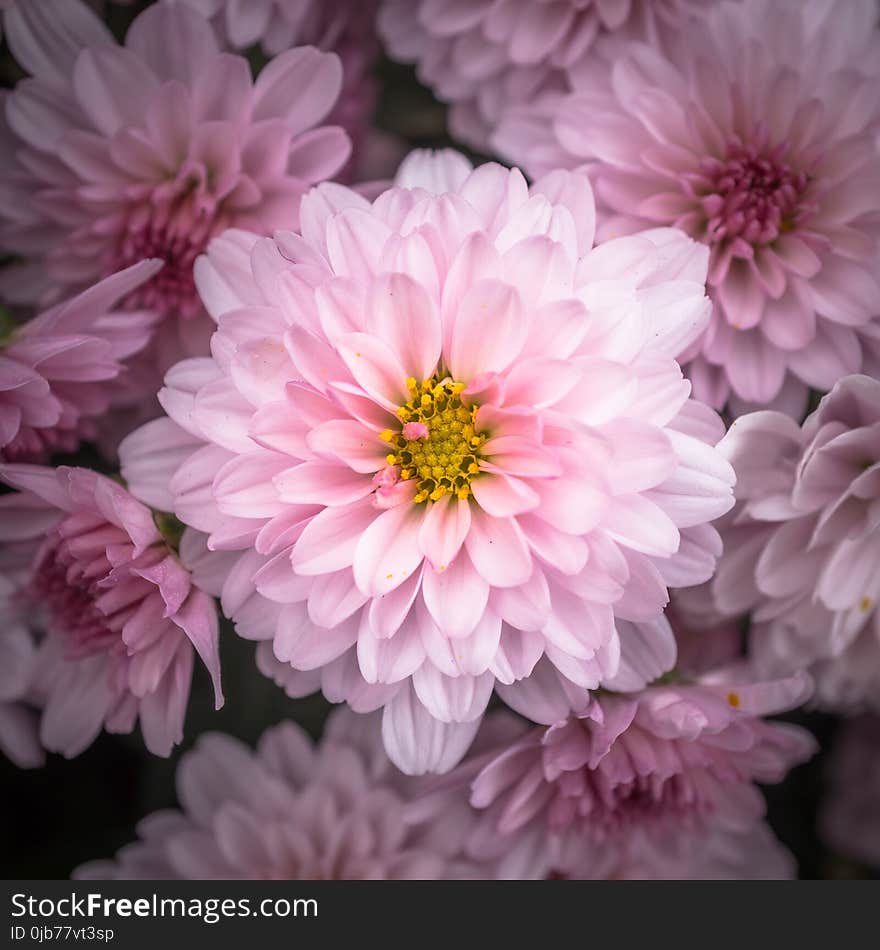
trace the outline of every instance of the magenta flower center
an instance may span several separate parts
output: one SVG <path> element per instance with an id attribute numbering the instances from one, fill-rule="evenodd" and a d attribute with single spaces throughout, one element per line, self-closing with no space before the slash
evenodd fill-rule
<path id="1" fill-rule="evenodd" d="M 785 146 L 781 145 L 767 152 L 757 146 L 736 143 L 729 146 L 725 159 L 705 158 L 700 163 L 701 176 L 698 190 L 702 195 L 701 204 L 706 216 L 706 238 L 711 244 L 740 238 L 750 245 L 767 244 L 796 225 L 805 210 L 803 198 L 808 182 L 807 173 L 792 168 L 784 161 Z"/>
<path id="2" fill-rule="evenodd" d="M 64 637 L 71 659 L 106 651 L 118 642 L 118 636 L 108 625 L 107 618 L 95 605 L 95 585 L 82 564 L 77 561 L 63 542 L 54 541 L 44 554 L 31 581 L 29 592 L 34 601 L 48 612 L 51 629 Z M 107 567 L 105 559 L 104 568 L 98 576 L 103 576 Z"/>
<path id="3" fill-rule="evenodd" d="M 480 448 L 486 440 L 486 434 L 476 432 L 477 405 L 465 406 L 460 399 L 466 384 L 435 376 L 420 383 L 411 378 L 406 381 L 412 398 L 396 411 L 403 428 L 398 432 L 388 429 L 380 434 L 392 450 L 386 457 L 387 464 L 397 473 L 400 480 L 418 480 L 414 502 L 436 501 L 448 494 L 463 500 L 469 498 L 471 477 L 479 472 Z"/>
<path id="4" fill-rule="evenodd" d="M 675 769 L 672 763 L 683 754 L 675 743 L 652 767 L 640 772 L 635 762 L 646 739 L 631 731 L 627 736 L 634 744 L 630 752 L 628 741 L 595 768 L 584 767 L 561 773 L 555 781 L 555 797 L 549 812 L 549 822 L 554 831 L 563 832 L 574 824 L 584 833 L 601 838 L 620 833 L 637 826 L 643 827 L 669 821 L 685 824 L 714 810 L 710 789 L 721 777 L 714 774 L 709 763 Z M 735 776 L 727 774 L 722 778 L 729 780 Z"/>
<path id="5" fill-rule="evenodd" d="M 148 258 L 158 258 L 166 262 L 158 274 L 131 294 L 125 301 L 125 307 L 155 310 L 164 316 L 192 318 L 202 310 L 194 282 L 193 269 L 196 258 L 204 252 L 211 237 L 225 227 L 218 200 L 190 183 L 179 193 L 168 198 L 151 195 L 149 201 L 134 206 L 129 213 L 125 228 L 120 235 L 108 272 L 112 273 Z"/>

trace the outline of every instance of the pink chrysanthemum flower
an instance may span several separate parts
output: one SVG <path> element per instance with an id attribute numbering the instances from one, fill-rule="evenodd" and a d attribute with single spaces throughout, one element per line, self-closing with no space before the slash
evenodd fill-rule
<path id="1" fill-rule="evenodd" d="M 880 868 L 880 717 L 867 715 L 844 722 L 835 736 L 826 771 L 826 793 L 820 818 L 820 827 L 825 843 L 841 855 Z"/>
<path id="2" fill-rule="evenodd" d="M 521 863 L 540 855 L 541 876 L 572 878 L 671 878 L 790 877 L 793 870 L 791 858 L 763 825 L 764 800 L 755 783 L 779 782 L 793 766 L 810 758 L 816 746 L 810 734 L 797 726 L 763 721 L 761 717 L 796 707 L 810 694 L 810 680 L 805 674 L 778 681 L 756 682 L 746 669 L 732 666 L 690 682 L 651 686 L 638 694 L 596 697 L 581 716 L 525 732 L 521 737 L 464 764 L 446 782 L 453 787 L 457 778 L 471 781 L 471 804 L 484 812 L 479 828 L 468 838 L 473 853 L 501 858 L 501 876 L 517 876 Z"/>
<path id="3" fill-rule="evenodd" d="M 733 395 L 733 408 L 775 405 L 795 415 L 806 406 L 807 387 L 828 390 L 840 376 L 859 371 L 862 357 L 857 330 L 877 315 L 878 235 L 880 231 L 880 163 L 876 135 L 880 118 L 880 41 L 875 0 L 839 0 L 819 5 L 791 0 L 747 0 L 743 3 L 717 3 L 679 30 L 666 31 L 659 46 L 607 43 L 602 59 L 589 60 L 570 74 L 576 91 L 543 109 L 524 109 L 504 123 L 494 143 L 531 172 L 589 161 L 601 216 L 600 236 L 616 235 L 659 225 L 677 226 L 710 247 L 709 285 L 714 317 L 703 338 L 681 357 L 699 398 L 720 408 Z"/>
<path id="4" fill-rule="evenodd" d="M 764 411 L 738 418 L 719 447 L 737 469 L 737 507 L 724 525 L 725 552 L 712 585 L 716 607 L 728 616 L 752 611 L 750 646 L 756 660 L 765 668 L 776 672 L 810 668 L 816 681 L 816 702 L 826 708 L 849 710 L 867 705 L 880 708 L 880 426 L 880 381 L 857 375 L 842 379 L 800 427 L 782 413 Z"/>
<path id="5" fill-rule="evenodd" d="M 537 693 L 584 702 L 584 691 L 610 681 L 642 684 L 674 663 L 674 640 L 662 616 L 667 584 L 697 584 L 710 577 L 720 548 L 710 521 L 730 507 L 733 472 L 713 448 L 724 430 L 715 413 L 694 402 L 670 352 L 702 329 L 707 315 L 704 250 L 676 231 L 662 231 L 592 248 L 592 196 L 585 176 L 559 172 L 528 188 L 521 173 L 490 164 L 473 171 L 460 154 L 413 154 L 402 169 L 400 183 L 371 203 L 339 185 L 319 186 L 302 202 L 302 233 L 281 232 L 272 241 L 230 231 L 195 266 L 202 297 L 219 324 L 210 359 L 185 361 L 169 372 L 160 399 L 169 416 L 133 434 L 122 447 L 123 471 L 135 494 L 202 532 L 227 574 L 221 597 L 241 636 L 266 642 L 262 650 L 301 674 L 284 678 L 286 688 L 348 701 L 359 712 L 385 705 L 384 732 L 390 756 L 407 771 L 449 767 L 471 739 L 497 680 L 507 701 L 539 718 Z M 540 685 L 522 687 L 543 656 Z"/>
<path id="6" fill-rule="evenodd" d="M 18 298 L 33 298 L 57 288 L 76 288 L 148 256 L 165 260 L 163 271 L 128 299 L 129 306 L 149 308 L 172 318 L 193 318 L 202 312 L 192 279 L 192 265 L 212 236 L 233 225 L 264 233 L 297 220 L 300 198 L 312 184 L 332 176 L 348 158 L 350 145 L 342 128 L 319 125 L 336 101 L 343 76 L 338 56 L 307 47 L 290 50 L 273 59 L 254 81 L 245 58 L 221 52 L 210 25 L 187 6 L 152 5 L 134 20 L 121 47 L 103 25 L 79 0 L 34 0 L 7 10 L 5 23 L 11 52 L 32 77 L 20 82 L 5 102 L 6 126 L 2 131 L 0 245 L 25 259 L 26 266 L 7 274 L 7 289 Z"/>
<path id="7" fill-rule="evenodd" d="M 176 774 L 181 811 L 157 812 L 138 824 L 139 841 L 120 850 L 115 862 L 97 861 L 81 867 L 74 875 L 82 879 L 272 879 L 279 880 L 472 878 L 493 876 L 494 861 L 463 856 L 467 833 L 474 821 L 464 794 L 436 809 L 424 808 L 418 820 L 407 820 L 406 809 L 420 783 L 393 768 L 382 749 L 378 718 L 340 710 L 332 714 L 317 747 L 297 725 L 287 722 L 267 730 L 254 752 L 229 735 L 211 734 L 200 738 L 195 749 L 184 756 Z"/>
<path id="8" fill-rule="evenodd" d="M 597 35 L 622 31 L 628 35 L 645 36 L 652 34 L 658 22 L 676 22 L 693 0 L 453 0 L 382 0 L 378 28 L 392 58 L 416 64 L 418 76 L 441 100 L 451 103 L 449 119 L 451 129 L 459 139 L 484 150 L 506 109 L 569 90 L 567 71 L 589 55 Z"/>
<path id="9" fill-rule="evenodd" d="M 144 261 L 102 281 L 72 299 L 56 305 L 22 325 L 0 326 L 0 461 L 41 461 L 54 452 L 74 452 L 82 439 L 93 439 L 98 435 L 97 421 L 107 410 L 127 372 L 123 362 L 148 345 L 156 318 L 150 311 L 121 313 L 115 309 L 121 299 L 128 298 L 160 271 L 161 261 Z"/>
<path id="10" fill-rule="evenodd" d="M 12 603 L 46 631 L 32 664 L 32 690 L 42 709 L 40 740 L 47 749 L 71 757 L 86 749 L 103 727 L 111 732 L 129 732 L 138 720 L 149 751 L 164 756 L 181 740 L 195 650 L 212 676 L 218 708 L 221 703 L 217 615 L 213 599 L 193 585 L 188 568 L 159 532 L 152 512 L 111 479 L 85 469 L 63 467 L 55 469 L 26 465 L 0 465 L 0 480 L 20 491 L 0 496 L 0 579 Z"/>

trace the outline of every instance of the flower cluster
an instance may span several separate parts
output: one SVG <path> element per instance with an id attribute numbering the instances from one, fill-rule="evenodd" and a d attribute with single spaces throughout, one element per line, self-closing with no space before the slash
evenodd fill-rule
<path id="1" fill-rule="evenodd" d="M 780 878 L 877 862 L 880 681 L 880 30 L 877 0 L 146 0 L 3 0 L 0 114 L 0 753 L 22 770 L 84 753 L 102 733 L 121 734 L 139 779 L 183 742 L 176 780 L 180 808 L 144 818 L 135 843 L 75 871 L 80 878 L 428 879 Z M 797 768 L 817 753 L 826 788 L 808 855 L 766 809 L 762 785 L 781 784 L 773 799 L 804 811 Z M 104 737 L 77 767 L 101 761 L 120 740 Z"/>

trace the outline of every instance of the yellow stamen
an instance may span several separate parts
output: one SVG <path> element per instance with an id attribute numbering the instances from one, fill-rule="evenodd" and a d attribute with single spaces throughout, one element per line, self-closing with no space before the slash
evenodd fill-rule
<path id="1" fill-rule="evenodd" d="M 737 709 L 740 705 L 740 699 L 739 695 L 735 692 L 731 692 L 727 694 L 727 700 L 730 706 Z"/>
<path id="2" fill-rule="evenodd" d="M 469 485 L 471 477 L 479 473 L 480 449 L 489 436 L 476 430 L 477 406 L 463 406 L 460 396 L 467 386 L 463 383 L 436 376 L 419 382 L 410 377 L 406 382 L 411 399 L 395 411 L 402 424 L 420 424 L 420 438 L 408 440 L 401 431 L 386 429 L 379 436 L 395 450 L 386 456 L 387 464 L 400 467 L 399 480 L 418 479 L 414 502 L 437 501 L 448 495 L 465 501 L 472 494 Z"/>

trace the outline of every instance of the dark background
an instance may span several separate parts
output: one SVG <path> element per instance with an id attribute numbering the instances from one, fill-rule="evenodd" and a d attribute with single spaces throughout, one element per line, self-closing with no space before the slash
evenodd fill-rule
<path id="1" fill-rule="evenodd" d="M 204 669 L 197 662 L 183 743 L 167 760 L 148 754 L 137 731 L 125 737 L 102 734 L 87 751 L 72 761 L 51 754 L 44 769 L 21 771 L 0 755 L 0 877 L 7 879 L 66 878 L 81 862 L 108 857 L 134 838 L 134 824 L 147 813 L 176 804 L 174 778 L 177 760 L 203 732 L 219 729 L 252 744 L 269 725 L 291 717 L 317 738 L 330 707 L 320 695 L 293 701 L 255 669 L 253 645 L 237 638 L 225 622 L 221 634 L 221 654 L 226 705 L 214 713 L 210 684 Z M 862 867 L 827 851 L 816 834 L 816 817 L 823 791 L 823 772 L 837 725 L 836 718 L 815 713 L 798 713 L 785 718 L 807 725 L 823 748 L 811 762 L 793 771 L 783 784 L 766 789 L 770 822 L 779 837 L 797 855 L 801 878 L 859 878 L 880 876 L 879 870 Z M 438 147 L 455 144 L 446 134 L 445 109 L 416 79 L 413 70 L 384 60 L 376 66 L 380 92 L 375 125 L 403 139 L 409 147 Z M 125 7 L 108 6 L 105 19 L 120 39 L 133 16 L 148 3 Z M 10 86 L 21 76 L 4 43 L 0 51 L 0 84 Z M 93 465 L 97 456 L 87 452 L 64 462 Z M 249 56 L 256 71 L 263 60 L 258 50 Z"/>

